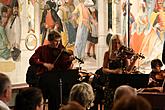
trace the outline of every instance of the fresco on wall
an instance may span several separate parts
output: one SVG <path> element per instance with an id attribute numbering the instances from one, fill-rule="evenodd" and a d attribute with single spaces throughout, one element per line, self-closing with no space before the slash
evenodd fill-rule
<path id="1" fill-rule="evenodd" d="M 134 7 L 135 8 L 131 8 L 130 17 L 130 41 L 129 43 L 130 47 L 134 49 L 135 51 L 135 52 L 144 54 L 145 58 L 144 60 L 139 60 L 137 66 L 144 68 L 146 68 L 144 67 L 150 68 L 150 61 L 153 59 L 157 58 L 161 59 L 162 58 L 162 54 L 163 44 L 165 36 L 165 0 L 140 0 L 142 1 L 136 0 L 131 0 L 134 2 L 132 2 L 130 7 Z"/>
<path id="2" fill-rule="evenodd" d="M 20 49 L 21 31 L 21 22 L 19 14 L 19 5 L 17 0 L 0 0 L 0 69 L 1 67 L 0 71 L 7 72 L 13 71 L 15 68 L 15 61 L 19 61 L 20 59 L 21 50 Z"/>
<path id="3" fill-rule="evenodd" d="M 48 43 L 47 40 L 48 33 L 53 30 L 57 31 L 61 34 L 62 38 L 62 44 L 68 49 L 70 49 L 74 51 L 74 55 L 81 59 L 84 59 L 85 55 L 85 50 L 87 43 L 87 39 L 89 35 L 93 35 L 93 37 L 98 36 L 93 34 L 97 34 L 97 29 L 93 29 L 96 28 L 97 28 L 97 15 L 93 15 L 95 16 L 95 19 L 92 15 L 92 13 L 96 14 L 98 12 L 97 11 L 94 6 L 94 2 L 91 0 L 80 0 L 75 7 L 74 2 L 73 0 L 58 0 L 58 2 L 47 0 L 44 5 L 44 6 L 41 16 L 42 14 L 41 21 L 41 31 L 41 45 L 44 45 Z M 89 47 L 88 49 L 90 52 L 90 48 L 95 48 L 94 45 L 94 43 L 90 43 L 93 44 L 88 46 Z M 96 59 L 95 50 L 93 50 L 92 56 Z M 96 42 L 95 41 L 95 45 L 97 42 L 97 38 L 94 38 Z M 89 53 L 88 51 L 88 56 L 90 56 Z M 96 31 L 93 33 L 91 32 Z"/>
<path id="4" fill-rule="evenodd" d="M 62 27 L 61 21 L 58 15 L 57 14 L 57 9 L 58 5 L 57 7 L 56 2 L 52 1 L 48 0 L 50 1 L 46 1 L 45 5 L 44 3 L 44 8 L 43 8 L 41 16 L 41 20 L 40 24 L 42 25 L 40 25 L 41 29 L 40 27 L 41 39 L 41 45 L 47 44 L 48 43 L 47 40 L 47 36 L 49 32 L 55 30 L 59 32 L 59 33 L 63 30 Z"/>
<path id="5" fill-rule="evenodd" d="M 7 60 L 9 60 L 11 57 L 13 61 L 18 61 L 20 56 L 21 51 L 20 49 L 21 31 L 21 22 L 19 14 L 19 5 L 17 0 L 8 0 L 6 1 L 1 1 L 1 8 L 0 6 L 1 11 L 0 16 L 1 16 L 0 23 L 0 43 L 0 58 Z"/>

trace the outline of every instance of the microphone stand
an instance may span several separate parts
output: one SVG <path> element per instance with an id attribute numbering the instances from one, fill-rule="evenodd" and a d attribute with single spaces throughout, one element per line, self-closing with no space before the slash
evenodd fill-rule
<path id="1" fill-rule="evenodd" d="M 62 95 L 62 78 L 59 79 L 60 85 L 59 83 L 60 89 L 60 107 L 61 107 L 63 102 Z"/>
<path id="2" fill-rule="evenodd" d="M 128 36 L 128 47 L 130 47 L 129 42 L 130 44 L 130 0 L 127 0 L 127 15 L 128 19 L 127 23 L 129 24 L 127 26 L 128 30 L 128 34 L 127 32 Z"/>
<path id="3" fill-rule="evenodd" d="M 85 63 L 84 62 L 84 61 L 80 59 L 75 56 L 75 59 L 78 60 L 79 65 L 78 70 L 80 74 L 82 67 L 81 69 L 81 64 Z M 80 76 L 79 81 L 83 81 L 83 76 Z"/>
<path id="4" fill-rule="evenodd" d="M 63 101 L 62 97 L 63 99 L 62 94 L 62 79 L 60 74 L 59 84 L 60 88 L 59 86 L 60 90 L 59 93 L 60 91 L 60 108 L 62 105 Z M 54 64 L 56 64 L 58 60 L 62 54 L 62 53 L 65 49 L 68 44 L 68 41 L 67 43 L 64 47 L 64 49 L 62 49 L 57 57 L 54 62 Z"/>

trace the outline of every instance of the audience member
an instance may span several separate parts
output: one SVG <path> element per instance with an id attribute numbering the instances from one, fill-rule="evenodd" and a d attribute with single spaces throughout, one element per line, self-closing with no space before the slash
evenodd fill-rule
<path id="1" fill-rule="evenodd" d="M 66 105 L 62 106 L 59 110 L 86 110 L 85 107 L 84 107 L 77 102 L 75 101 L 71 101 Z"/>
<path id="2" fill-rule="evenodd" d="M 115 103 L 112 109 L 113 110 L 152 110 L 151 104 L 144 98 L 140 96 L 131 96 L 127 97 L 129 96 L 125 96 L 123 97 Z"/>
<path id="3" fill-rule="evenodd" d="M 88 109 L 92 106 L 94 105 L 92 105 L 95 98 L 92 86 L 90 84 L 83 82 L 79 84 L 75 84 L 72 88 L 70 92 L 69 101 L 75 101 L 77 102 L 87 109 Z"/>
<path id="4" fill-rule="evenodd" d="M 15 102 L 15 110 L 43 110 L 43 101 L 44 103 L 42 93 L 40 89 L 32 87 L 28 87 L 30 88 L 26 88 L 19 93 L 17 94 Z"/>
<path id="5" fill-rule="evenodd" d="M 118 87 L 115 91 L 114 98 L 114 102 L 115 102 L 124 96 L 136 96 L 137 94 L 137 93 L 136 89 L 131 87 L 131 86 L 126 85 L 122 85 Z"/>
<path id="6" fill-rule="evenodd" d="M 4 75 L 6 74 L 0 73 L 0 110 L 10 110 L 7 104 L 11 99 L 12 93 L 11 86 L 11 82 L 9 78 L 7 77 L 9 76 Z"/>

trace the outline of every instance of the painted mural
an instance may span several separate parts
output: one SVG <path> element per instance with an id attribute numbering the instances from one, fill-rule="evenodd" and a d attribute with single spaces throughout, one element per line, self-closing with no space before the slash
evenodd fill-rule
<path id="1" fill-rule="evenodd" d="M 19 58 L 21 52 L 20 48 L 21 32 L 21 23 L 19 13 L 19 5 L 17 0 L 11 0 L 13 1 L 8 2 L 10 1 L 6 2 L 6 1 L 1 3 L 1 17 L 0 21 L 1 25 L 0 30 L 1 35 L 0 42 L 1 40 L 0 46 L 1 50 L 0 51 L 0 57 L 6 60 L 9 60 L 7 59 L 11 58 L 15 61 L 17 61 Z"/>
<path id="2" fill-rule="evenodd" d="M 60 0 L 56 1 L 52 0 L 47 0 L 44 5 L 43 8 L 41 16 L 41 21 L 40 25 L 41 29 L 41 45 L 44 45 L 48 43 L 47 40 L 47 36 L 49 32 L 53 30 L 57 31 L 61 34 L 62 38 L 62 44 L 68 49 L 70 49 L 74 51 L 74 55 L 81 59 L 85 59 L 85 51 L 88 39 L 87 39 L 89 35 L 94 35 L 94 37 L 97 37 L 96 32 L 98 30 L 93 28 L 97 28 L 97 20 L 94 18 L 98 15 L 94 15 L 95 17 L 92 16 L 92 13 L 96 14 L 97 11 L 94 6 L 94 2 L 91 0 L 76 0 L 78 1 L 77 5 L 75 5 L 74 0 Z M 94 43 L 89 44 L 88 49 L 90 51 L 92 47 L 93 48 L 95 48 L 95 44 L 97 43 L 97 38 L 94 38 L 96 42 Z M 95 50 L 96 49 L 94 49 L 92 55 L 96 60 Z M 88 52 L 88 56 L 90 56 L 89 54 L 90 52 Z M 92 31 L 95 31 L 93 34 Z"/>
<path id="3" fill-rule="evenodd" d="M 130 36 L 129 43 L 130 47 L 134 49 L 136 53 L 142 53 L 145 57 L 146 58 L 142 60 L 138 60 L 137 65 L 140 68 L 145 69 L 150 68 L 150 61 L 156 58 L 162 59 L 162 52 L 165 35 L 165 0 L 130 0 L 130 9 L 129 24 Z M 123 6 L 128 3 L 125 1 L 122 2 L 123 7 L 123 11 L 122 16 L 124 16 L 122 20 L 125 22 L 122 28 L 122 34 L 123 36 L 127 35 L 124 33 L 126 32 L 124 26 L 126 26 L 127 25 L 125 19 L 126 21 L 125 16 L 127 16 L 125 12 L 127 12 L 124 8 L 127 8 Z"/>
<path id="4" fill-rule="evenodd" d="M 21 32 L 21 21 L 19 11 L 19 4 L 17 0 L 0 0 L 0 60 L 1 58 L 0 65 L 0 71 L 2 71 L 9 72 L 14 70 L 15 68 L 15 63 L 13 62 L 16 62 L 20 60 L 21 50 L 20 50 Z"/>

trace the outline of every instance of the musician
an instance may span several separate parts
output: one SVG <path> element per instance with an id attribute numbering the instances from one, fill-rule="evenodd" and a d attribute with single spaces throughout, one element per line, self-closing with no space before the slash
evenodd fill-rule
<path id="1" fill-rule="evenodd" d="M 103 72 L 106 74 L 111 74 L 109 73 L 114 74 L 121 74 L 122 72 L 122 68 L 125 68 L 128 64 L 128 63 L 127 59 L 125 59 L 118 57 L 118 53 L 120 48 L 122 45 L 121 41 L 120 40 L 119 35 L 116 35 L 112 36 L 112 37 L 109 42 L 109 50 L 105 52 L 104 56 L 103 67 Z"/>
<path id="2" fill-rule="evenodd" d="M 53 31 L 49 33 L 48 38 L 49 44 L 38 47 L 38 49 L 36 49 L 34 54 L 31 57 L 29 61 L 30 65 L 34 65 L 38 67 L 43 68 L 46 70 L 50 71 L 54 68 L 55 64 L 54 66 L 54 61 L 55 61 L 60 51 L 60 50 L 64 49 L 64 47 L 61 43 L 61 37 L 59 33 L 54 31 Z M 40 71 L 38 71 L 38 74 L 42 72 Z"/>
<path id="3" fill-rule="evenodd" d="M 49 44 L 40 46 L 31 57 L 29 61 L 30 65 L 35 66 L 36 66 L 38 77 L 39 75 L 39 89 L 40 87 L 43 93 L 44 100 L 48 99 L 49 100 L 48 105 L 49 110 L 55 110 L 59 108 L 60 102 L 60 89 L 59 85 L 62 85 L 64 90 L 63 89 L 63 93 L 61 93 L 63 96 L 63 98 L 67 98 L 65 94 L 69 94 L 68 91 L 68 89 L 72 83 L 73 82 L 74 83 L 76 83 L 77 80 L 74 82 L 72 80 L 70 81 L 71 83 L 70 85 L 64 84 L 69 82 L 64 81 L 66 79 L 63 77 L 72 72 L 68 71 L 67 70 L 71 69 L 72 65 L 72 60 L 73 60 L 71 56 L 72 56 L 73 52 L 67 51 L 66 51 L 64 46 L 61 43 L 61 37 L 59 33 L 55 31 L 53 31 L 49 33 L 48 38 Z M 60 80 L 61 78 L 64 79 L 63 81 L 62 79 L 62 84 L 60 84 Z M 78 70 L 77 73 L 78 75 Z M 74 70 L 72 71 L 74 72 Z M 66 78 L 68 78 L 67 76 Z"/>
<path id="4" fill-rule="evenodd" d="M 130 48 L 123 45 L 122 44 L 120 40 L 120 36 L 119 35 L 116 35 L 112 36 L 112 37 L 109 42 L 109 50 L 105 52 L 104 57 L 103 68 L 103 72 L 106 74 L 123 74 L 121 73 L 129 74 L 134 72 L 136 68 L 134 68 L 135 66 L 135 64 L 138 58 L 142 58 L 141 59 L 145 58 L 141 53 L 139 54 L 134 52 L 134 50 Z"/>
<path id="5" fill-rule="evenodd" d="M 150 73 L 149 83 L 149 87 L 161 87 L 163 83 L 165 75 L 165 71 L 160 68 L 163 66 L 163 65 L 160 59 L 153 59 L 151 62 L 151 67 L 152 71 Z"/>
<path id="6" fill-rule="evenodd" d="M 41 46 L 36 49 L 34 54 L 33 54 L 29 60 L 30 66 L 28 68 L 26 75 L 26 81 L 28 85 L 29 83 L 29 85 L 34 87 L 38 86 L 39 78 L 43 72 L 44 73 L 50 71 L 54 68 L 55 64 L 53 64 L 61 50 L 64 49 L 64 45 L 63 47 L 61 43 L 60 44 L 61 40 L 61 37 L 57 32 L 53 31 L 48 35 L 49 44 Z M 56 64 L 57 66 L 57 62 L 56 60 Z M 59 60 L 58 61 L 59 63 Z"/>
<path id="7" fill-rule="evenodd" d="M 110 38 L 109 45 L 109 50 L 105 52 L 104 56 L 103 67 L 102 69 L 103 73 L 107 75 L 107 79 L 108 79 L 108 74 L 116 74 L 131 73 L 132 68 L 133 68 L 136 61 L 138 57 L 137 56 L 132 49 L 126 48 L 128 47 L 123 46 L 119 35 L 114 35 Z M 112 83 L 108 80 L 105 81 L 104 97 L 105 99 L 106 100 L 104 106 L 106 107 L 104 108 L 110 109 L 112 106 L 113 99 L 114 93 L 116 88 L 114 86 L 113 88 L 109 86 L 109 83 Z"/>
<path id="8" fill-rule="evenodd" d="M 107 75 L 102 72 L 102 67 L 100 68 L 97 70 L 96 69 L 95 75 L 91 84 L 94 90 L 95 95 L 94 106 L 90 109 L 93 110 L 98 110 L 99 107 L 101 109 L 99 110 L 103 110 L 101 108 L 105 107 L 103 106 L 105 101 L 104 96 L 104 92 L 105 86 Z"/>

